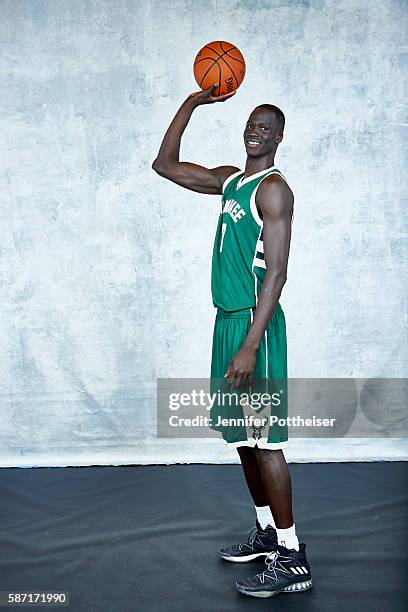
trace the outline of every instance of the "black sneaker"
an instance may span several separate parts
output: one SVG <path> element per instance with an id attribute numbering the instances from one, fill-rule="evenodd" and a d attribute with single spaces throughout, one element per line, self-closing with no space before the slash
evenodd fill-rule
<path id="1" fill-rule="evenodd" d="M 247 541 L 241 544 L 236 544 L 220 549 L 219 552 L 221 558 L 227 561 L 238 562 L 245 562 L 250 561 L 259 557 L 265 557 L 277 548 L 277 536 L 276 531 L 273 527 L 268 525 L 265 529 L 262 529 L 257 519 L 255 528 L 250 530 Z"/>
<path id="2" fill-rule="evenodd" d="M 305 591 L 312 588 L 312 579 L 309 565 L 306 558 L 305 549 L 305 544 L 301 543 L 298 551 L 280 546 L 265 559 L 267 569 L 259 574 L 237 580 L 236 585 L 239 592 L 246 595 L 263 598 L 272 596 L 281 592 L 290 593 Z"/>

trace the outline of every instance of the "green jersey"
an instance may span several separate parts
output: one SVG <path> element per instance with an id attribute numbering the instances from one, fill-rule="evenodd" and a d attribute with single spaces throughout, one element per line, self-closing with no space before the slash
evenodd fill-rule
<path id="1" fill-rule="evenodd" d="M 273 166 L 248 177 L 244 178 L 244 171 L 240 171 L 229 176 L 224 183 L 221 204 L 221 211 L 218 222 L 213 251 L 211 287 L 214 306 L 221 308 L 226 311 L 232 311 L 255 307 L 266 272 L 263 243 L 263 222 L 259 216 L 256 205 L 255 199 L 258 186 L 265 177 L 274 174 L 278 174 L 284 178 L 280 171 Z"/>

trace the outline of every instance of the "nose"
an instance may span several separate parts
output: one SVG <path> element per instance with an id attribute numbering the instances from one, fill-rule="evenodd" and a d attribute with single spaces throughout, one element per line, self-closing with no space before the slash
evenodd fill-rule
<path id="1" fill-rule="evenodd" d="M 262 140 L 261 136 L 256 132 L 254 131 L 250 131 L 245 135 L 245 139 L 247 140 L 251 140 L 252 139 L 260 143 Z"/>
<path id="2" fill-rule="evenodd" d="M 253 136 L 259 138 L 259 134 L 257 130 L 258 129 L 251 128 L 246 131 L 247 136 Z"/>

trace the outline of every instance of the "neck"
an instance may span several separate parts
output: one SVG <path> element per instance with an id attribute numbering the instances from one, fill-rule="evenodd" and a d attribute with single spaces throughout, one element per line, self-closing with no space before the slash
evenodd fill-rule
<path id="1" fill-rule="evenodd" d="M 247 177 L 251 175 L 271 167 L 274 166 L 274 162 L 275 152 L 274 154 L 263 157 L 255 158 L 251 157 L 247 157 L 246 161 L 245 168 L 244 176 Z"/>

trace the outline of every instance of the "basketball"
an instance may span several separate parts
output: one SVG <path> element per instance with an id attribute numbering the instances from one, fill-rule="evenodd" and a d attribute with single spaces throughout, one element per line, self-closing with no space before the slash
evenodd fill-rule
<path id="1" fill-rule="evenodd" d="M 243 80 L 245 75 L 245 61 L 243 56 L 237 47 L 230 43 L 223 41 L 216 41 L 207 44 L 199 51 L 194 61 L 194 76 L 198 85 L 203 90 L 205 90 L 218 81 L 219 85 L 211 95 L 215 97 L 234 92 L 239 87 Z"/>

